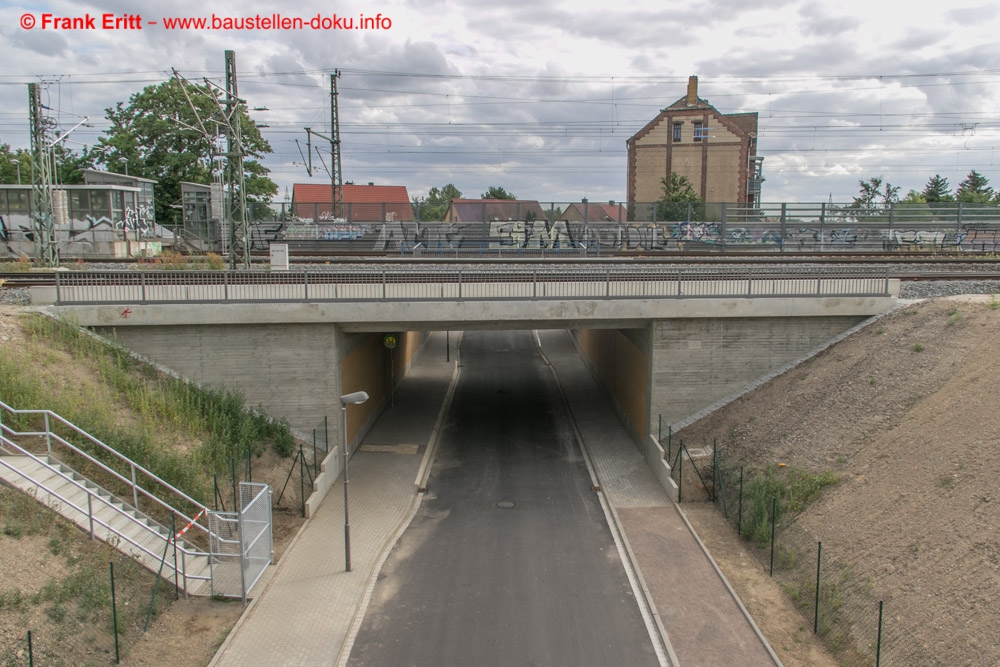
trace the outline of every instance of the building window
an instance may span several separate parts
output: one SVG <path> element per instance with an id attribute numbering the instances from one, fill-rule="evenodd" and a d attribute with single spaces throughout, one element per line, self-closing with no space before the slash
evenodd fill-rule
<path id="1" fill-rule="evenodd" d="M 701 142 L 703 138 L 707 138 L 707 130 L 703 126 L 703 122 L 694 122 L 694 142 Z"/>
<path id="2" fill-rule="evenodd" d="M 672 138 L 673 142 L 681 142 L 681 131 L 682 123 L 673 123 L 673 133 Z"/>

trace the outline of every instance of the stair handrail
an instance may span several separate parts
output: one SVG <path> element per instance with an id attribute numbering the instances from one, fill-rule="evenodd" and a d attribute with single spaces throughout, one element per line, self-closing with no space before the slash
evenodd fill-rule
<path id="1" fill-rule="evenodd" d="M 15 409 L 0 400 L 0 407 L 12 414 L 44 414 L 45 431 L 36 431 L 18 432 L 9 427 L 0 419 L 0 431 L 16 436 L 27 437 L 45 437 L 47 442 L 47 453 L 52 456 L 52 443 L 53 439 L 99 467 L 130 487 L 133 493 L 133 505 L 137 511 L 141 511 L 139 505 L 139 493 L 148 498 L 165 509 L 178 515 L 208 536 L 210 532 L 208 527 L 197 522 L 207 515 L 209 508 L 160 478 L 156 475 L 51 410 L 23 410 Z M 132 479 L 130 480 L 51 430 L 50 419 L 55 419 L 130 467 Z M 193 517 L 182 512 L 139 485 L 137 479 L 137 473 L 141 473 L 195 507 Z"/>
<path id="2" fill-rule="evenodd" d="M 93 523 L 96 523 L 153 558 L 160 559 L 159 554 L 151 551 L 108 523 L 94 515 L 90 499 L 97 498 L 100 502 L 139 527 L 146 532 L 153 534 L 158 540 L 173 541 L 178 551 L 182 552 L 181 567 L 177 569 L 168 565 L 174 571 L 184 580 L 186 591 L 188 579 L 209 581 L 211 576 L 187 575 L 187 556 L 211 558 L 210 553 L 189 547 L 188 543 L 169 533 L 163 534 L 107 499 L 101 497 L 97 490 L 88 487 L 6 437 L 0 434 L 0 444 L 17 451 L 20 455 L 27 456 L 54 474 L 87 494 L 88 498 L 88 506 L 86 510 L 53 489 L 0 458 L 0 464 L 43 490 L 51 496 L 88 517 L 90 524 L 90 537 L 94 537 Z"/>

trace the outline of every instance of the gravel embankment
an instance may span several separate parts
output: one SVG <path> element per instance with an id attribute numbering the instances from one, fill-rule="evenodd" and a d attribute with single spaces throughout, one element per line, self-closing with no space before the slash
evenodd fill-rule
<path id="1" fill-rule="evenodd" d="M 982 281 L 965 280 L 961 281 L 904 281 L 901 285 L 900 298 L 905 299 L 933 298 L 966 294 L 1000 294 L 1000 281 Z"/>

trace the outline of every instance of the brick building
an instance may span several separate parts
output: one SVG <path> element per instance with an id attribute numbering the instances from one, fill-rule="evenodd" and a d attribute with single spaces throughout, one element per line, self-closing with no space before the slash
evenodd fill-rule
<path id="1" fill-rule="evenodd" d="M 698 78 L 690 76 L 686 95 L 664 109 L 651 121 L 627 141 L 627 197 L 633 219 L 645 219 L 643 203 L 656 202 L 663 194 L 662 179 L 669 178 L 671 172 L 686 176 L 703 202 L 731 203 L 751 207 L 760 202 L 761 168 L 762 159 L 756 156 L 758 113 L 722 114 L 707 101 L 698 97 Z"/>

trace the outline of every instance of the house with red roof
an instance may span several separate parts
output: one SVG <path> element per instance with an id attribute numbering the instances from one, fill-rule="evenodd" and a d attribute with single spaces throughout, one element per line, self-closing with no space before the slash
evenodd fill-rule
<path id="1" fill-rule="evenodd" d="M 547 215 L 537 200 L 483 199 L 452 199 L 448 210 L 445 216 L 445 222 L 481 222 L 506 221 L 547 220 Z"/>
<path id="2" fill-rule="evenodd" d="M 599 202 L 584 201 L 571 204 L 558 218 L 572 222 L 627 222 L 627 210 L 622 204 L 611 201 L 605 203 Z"/>
<path id="3" fill-rule="evenodd" d="M 368 222 L 411 221 L 415 219 L 406 186 L 376 185 L 372 182 L 362 186 L 346 182 L 343 186 L 343 209 L 338 217 L 343 218 L 350 222 Z M 298 183 L 293 185 L 292 208 L 293 214 L 299 218 L 310 219 L 317 222 L 333 220 L 332 209 L 332 186 L 328 184 Z"/>

